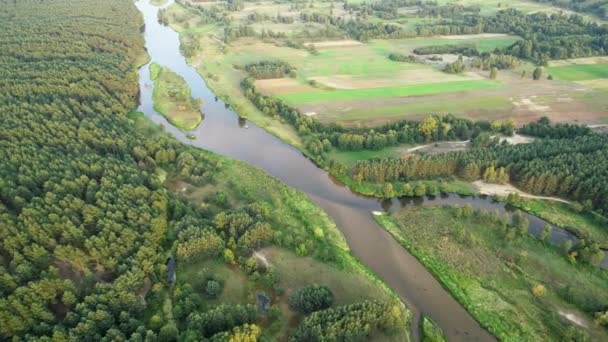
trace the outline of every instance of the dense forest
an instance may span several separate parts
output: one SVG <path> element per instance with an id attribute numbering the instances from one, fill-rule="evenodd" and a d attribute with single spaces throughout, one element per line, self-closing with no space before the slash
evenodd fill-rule
<path id="1" fill-rule="evenodd" d="M 0 109 L 4 115 L 0 125 L 0 340 L 113 340 L 147 341 L 257 339 L 261 334 L 259 311 L 255 305 L 225 303 L 211 307 L 202 304 L 201 299 L 215 298 L 222 290 L 222 282 L 216 278 L 205 279 L 201 289 L 177 281 L 167 311 L 163 302 L 175 263 L 185 264 L 211 259 L 276 288 L 277 274 L 265 270 L 251 255 L 252 250 L 272 243 L 323 262 L 343 263 L 346 253 L 323 238 L 324 229 L 303 224 L 307 204 L 300 201 L 297 213 L 281 222 L 274 217 L 288 208 L 272 211 L 260 199 L 248 200 L 240 190 L 239 207 L 230 204 L 237 200 L 220 191 L 213 193 L 207 203 L 191 203 L 164 188 L 166 175 L 192 186 L 217 184 L 216 175 L 222 172 L 220 157 L 186 146 L 142 122 L 143 118 L 134 112 L 138 90 L 136 66 L 145 63 L 141 16 L 130 0 L 55 0 L 42 2 L 1 2 L 0 64 L 6 66 L 0 76 Z M 361 304 L 370 314 L 360 317 L 361 305 L 346 309 L 349 324 L 335 336 L 350 336 L 357 326 L 370 326 L 363 336 L 377 330 L 391 331 L 406 321 L 401 305 L 390 321 L 377 322 L 374 305 L 395 305 L 391 303 Z M 294 311 L 304 307 L 306 313 L 331 309 L 333 293 L 304 289 L 293 299 Z M 314 327 L 303 323 L 297 334 L 312 334 Z M 276 190 L 286 197 L 292 190 L 281 188 Z M 164 317 L 153 313 L 160 306 L 165 312 Z M 319 307 L 317 291 L 324 299 Z"/>
<path id="2" fill-rule="evenodd" d="M 588 13 L 604 18 L 608 17 L 608 1 L 604 0 L 532 0 L 536 2 L 544 3 L 559 7 L 566 9 L 572 10 L 577 12 Z"/>
<path id="3" fill-rule="evenodd" d="M 168 226 L 169 200 L 150 171 L 152 165 L 175 156 L 175 152 L 167 141 L 149 140 L 135 133 L 128 122 L 127 114 L 134 105 L 138 89 L 134 67 L 144 48 L 140 32 L 142 21 L 134 7 L 122 0 L 84 1 L 2 2 L 0 45 L 0 62 L 4 67 L 0 79 L 0 110 L 3 114 L 0 131 L 0 334 L 2 340 L 13 336 L 28 340 L 41 336 L 80 340 L 106 338 L 114 339 L 133 334 L 141 323 L 136 319 L 142 307 L 137 294 L 147 276 L 152 273 Z"/>

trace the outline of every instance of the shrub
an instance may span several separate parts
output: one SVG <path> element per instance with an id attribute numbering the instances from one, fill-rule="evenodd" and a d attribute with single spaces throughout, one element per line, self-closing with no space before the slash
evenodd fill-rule
<path id="1" fill-rule="evenodd" d="M 333 303 L 334 298 L 333 294 L 329 288 L 325 286 L 321 286 L 316 284 L 312 284 L 298 290 L 289 297 L 289 306 L 294 310 L 304 314 L 308 314 L 316 311 L 325 309 L 330 307 Z"/>
<path id="2" fill-rule="evenodd" d="M 545 286 L 541 284 L 536 284 L 538 285 L 533 286 L 531 290 L 533 294 L 535 297 L 539 298 L 544 296 L 546 291 Z"/>

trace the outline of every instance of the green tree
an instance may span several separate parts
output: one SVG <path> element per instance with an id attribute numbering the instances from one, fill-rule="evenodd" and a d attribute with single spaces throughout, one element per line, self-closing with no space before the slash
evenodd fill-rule
<path id="1" fill-rule="evenodd" d="M 538 67 L 534 69 L 533 74 L 533 79 L 535 80 L 539 80 L 542 76 L 543 71 L 541 67 Z"/>
<path id="2" fill-rule="evenodd" d="M 552 226 L 548 224 L 544 226 L 542 231 L 540 235 L 540 240 L 544 242 L 551 236 L 552 228 Z"/>

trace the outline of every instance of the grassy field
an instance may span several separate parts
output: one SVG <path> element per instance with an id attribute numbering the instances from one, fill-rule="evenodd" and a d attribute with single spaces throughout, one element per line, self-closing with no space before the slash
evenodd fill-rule
<path id="1" fill-rule="evenodd" d="M 575 81 L 603 79 L 608 78 L 608 63 L 601 63 L 599 64 L 584 64 L 564 66 L 552 67 L 548 67 L 548 73 L 558 80 Z"/>
<path id="2" fill-rule="evenodd" d="M 169 69 L 154 63 L 150 65 L 150 77 L 154 83 L 153 97 L 154 103 L 154 109 L 159 113 L 167 118 L 171 124 L 183 130 L 191 130 L 197 127 L 202 120 L 202 115 L 200 111 L 201 104 L 200 100 L 195 100 L 191 98 L 191 91 L 184 80 L 178 75 Z"/>
<path id="3" fill-rule="evenodd" d="M 595 267 L 571 264 L 566 258 L 554 249 L 529 236 L 520 237 L 509 243 L 504 237 L 503 228 L 488 215 L 475 214 L 467 218 L 456 218 L 455 209 L 448 207 L 417 207 L 400 211 L 392 217 L 385 215 L 378 217 L 380 223 L 406 248 L 425 264 L 435 275 L 471 313 L 477 319 L 502 341 L 574 340 L 574 336 L 586 335 L 593 340 L 605 340 L 608 336 L 606 330 L 594 325 L 592 315 L 608 303 L 608 273 Z"/>
<path id="4" fill-rule="evenodd" d="M 365 89 L 343 90 L 321 91 L 283 95 L 277 96 L 288 103 L 294 105 L 306 103 L 340 100 L 351 100 L 356 99 L 360 100 L 377 98 L 400 97 L 427 95 L 451 92 L 471 91 L 481 89 L 501 88 L 501 83 L 496 81 L 486 80 L 476 80 L 474 81 L 466 81 L 443 83 L 429 83 L 410 86 L 389 87 Z"/>

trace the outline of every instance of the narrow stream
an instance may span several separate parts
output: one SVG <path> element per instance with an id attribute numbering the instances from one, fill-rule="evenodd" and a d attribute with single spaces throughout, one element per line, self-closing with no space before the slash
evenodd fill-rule
<path id="1" fill-rule="evenodd" d="M 421 313 L 430 315 L 442 328 L 450 341 L 492 341 L 497 340 L 475 321 L 472 317 L 441 285 L 422 265 L 377 224 L 371 215 L 371 211 L 395 211 L 401 208 L 416 205 L 463 205 L 470 202 L 475 208 L 496 209 L 502 212 L 510 210 L 506 205 L 481 197 L 464 197 L 453 195 L 408 199 L 379 200 L 359 195 L 337 182 L 303 155 L 300 151 L 246 120 L 240 118 L 222 101 L 218 100 L 195 69 L 187 64 L 180 52 L 178 34 L 170 28 L 159 24 L 157 20 L 158 7 L 150 5 L 148 0 L 137 0 L 136 5 L 144 15 L 146 46 L 153 62 L 167 67 L 184 78 L 191 89 L 193 98 L 202 98 L 205 118 L 201 125 L 192 132 L 197 138 L 193 140 L 186 138 L 186 134 L 171 125 L 153 109 L 152 92 L 152 82 L 149 76 L 149 64 L 139 70 L 141 96 L 139 109 L 151 120 L 164 126 L 165 130 L 182 142 L 246 162 L 263 170 L 289 185 L 306 193 L 312 201 L 325 210 L 345 236 L 353 254 L 384 280 L 400 297 L 414 313 L 414 327 L 418 326 Z M 554 227 L 550 241 L 560 243 L 567 239 L 576 239 L 564 230 Z M 527 214 L 532 233 L 538 234 L 547 222 Z M 415 340 L 419 340 L 418 328 L 413 330 Z M 174 0 L 170 0 L 164 7 L 170 6 Z"/>

